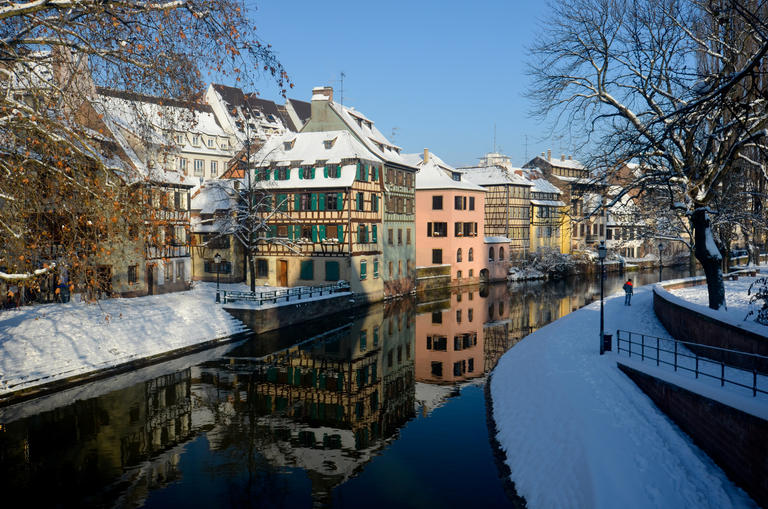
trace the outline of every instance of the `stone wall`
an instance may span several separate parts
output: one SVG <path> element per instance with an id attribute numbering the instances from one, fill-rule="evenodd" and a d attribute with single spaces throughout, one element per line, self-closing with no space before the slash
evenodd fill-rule
<path id="1" fill-rule="evenodd" d="M 691 436 L 695 443 L 711 457 L 726 473 L 732 480 L 750 494 L 759 505 L 768 508 L 768 425 L 767 421 L 715 401 L 623 365 L 619 364 L 619 368 L 631 378 L 653 401 L 664 412 L 682 429 Z"/>
<path id="2" fill-rule="evenodd" d="M 671 335 L 679 340 L 720 348 L 768 356 L 768 338 L 750 331 L 717 320 L 711 317 L 686 308 L 668 300 L 654 288 L 654 311 L 657 317 Z M 750 370 L 755 369 L 764 373 L 768 373 L 768 361 L 755 361 L 744 356 L 725 353 L 721 354 L 707 348 L 698 349 L 694 347 L 688 347 L 700 355 Z M 674 288 L 680 287 L 674 284 Z"/>
<path id="3" fill-rule="evenodd" d="M 352 309 L 369 303 L 363 296 L 346 293 L 341 295 L 324 299 L 284 304 L 271 308 L 254 310 L 232 309 L 227 309 L 228 312 L 245 323 L 251 330 L 257 334 L 293 325 L 343 312 L 347 312 Z"/>

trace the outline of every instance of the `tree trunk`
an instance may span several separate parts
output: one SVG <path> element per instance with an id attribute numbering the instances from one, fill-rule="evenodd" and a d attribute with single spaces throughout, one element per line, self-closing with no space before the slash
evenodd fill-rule
<path id="1" fill-rule="evenodd" d="M 710 309 L 719 309 L 725 306 L 724 288 L 721 267 L 722 257 L 716 246 L 711 230 L 706 208 L 697 208 L 692 215 L 692 223 L 694 231 L 695 245 L 695 254 L 697 259 L 701 264 L 704 270 L 708 289 L 709 305 Z"/>
<path id="2" fill-rule="evenodd" d="M 255 275 L 254 258 L 252 254 L 248 254 L 248 266 L 250 275 L 249 279 L 250 283 L 250 290 L 252 293 L 255 292 Z"/>
<path id="3" fill-rule="evenodd" d="M 695 252 L 693 247 L 692 246 L 689 250 L 689 276 L 691 277 L 695 277 L 696 273 L 696 261 Z"/>

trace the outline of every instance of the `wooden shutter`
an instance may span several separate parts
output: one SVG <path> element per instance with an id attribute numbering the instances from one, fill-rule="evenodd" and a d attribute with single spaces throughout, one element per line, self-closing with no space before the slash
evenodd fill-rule
<path id="1" fill-rule="evenodd" d="M 342 243 L 344 242 L 344 236 L 343 229 L 343 225 L 338 225 L 337 231 L 338 237 L 339 242 Z"/>
<path id="2" fill-rule="evenodd" d="M 302 196 L 298 193 L 295 193 L 294 196 L 294 211 L 299 211 L 300 209 L 300 196 Z"/>
<path id="3" fill-rule="evenodd" d="M 372 225 L 372 242 L 377 242 L 377 225 Z M 375 261 L 374 263 L 376 263 Z"/>
<path id="4" fill-rule="evenodd" d="M 313 211 L 317 210 L 318 200 L 317 194 L 313 192 L 310 196 L 310 209 Z"/>
<path id="5" fill-rule="evenodd" d="M 324 225 L 320 225 L 319 228 L 319 238 L 320 240 L 324 240 L 327 238 L 326 231 L 326 226 Z"/>
<path id="6" fill-rule="evenodd" d="M 326 197 L 325 193 L 319 193 L 318 202 L 318 210 L 322 211 L 326 209 Z"/>
<path id="7" fill-rule="evenodd" d="M 311 238 L 313 242 L 317 242 L 318 240 L 318 226 L 316 225 L 312 225 L 311 228 Z"/>
<path id="8" fill-rule="evenodd" d="M 337 198 L 337 210 L 343 210 L 343 194 L 344 193 L 340 192 L 336 194 Z"/>

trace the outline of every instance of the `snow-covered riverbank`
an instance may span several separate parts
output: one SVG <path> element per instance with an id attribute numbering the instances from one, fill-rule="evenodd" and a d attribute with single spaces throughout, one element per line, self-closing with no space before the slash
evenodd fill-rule
<path id="1" fill-rule="evenodd" d="M 222 339 L 247 330 L 243 324 L 228 313 L 219 305 L 214 305 L 215 285 L 199 283 L 190 291 L 127 299 L 109 299 L 90 304 L 79 302 L 75 299 L 68 303 L 29 306 L 0 312 L 0 395 L 120 365 L 134 360 L 155 356 L 218 339 Z"/>
<path id="2" fill-rule="evenodd" d="M 600 304 L 596 302 L 540 329 L 527 337 L 503 356 L 493 373 L 491 391 L 499 441 L 506 454 L 512 480 L 530 508 L 543 507 L 641 508 L 650 507 L 754 507 L 754 502 L 728 479 L 721 469 L 663 414 L 641 390 L 617 368 L 615 351 L 599 356 L 599 332 Z M 605 330 L 614 333 L 618 328 L 642 331 L 648 334 L 669 337 L 652 311 L 652 292 L 650 286 L 637 288 L 631 307 L 624 306 L 622 295 L 607 299 L 605 305 Z"/>

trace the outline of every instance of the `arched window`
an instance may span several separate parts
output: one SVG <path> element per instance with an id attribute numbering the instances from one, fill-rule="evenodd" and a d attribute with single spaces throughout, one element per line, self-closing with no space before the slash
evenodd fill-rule
<path id="1" fill-rule="evenodd" d="M 490 247 L 489 254 L 489 261 L 494 261 L 495 257 L 495 252 L 493 247 Z"/>
<path id="2" fill-rule="evenodd" d="M 499 249 L 499 260 L 502 261 L 504 260 L 504 249 L 505 248 L 501 247 Z"/>
<path id="3" fill-rule="evenodd" d="M 470 248 L 468 252 L 468 261 L 472 262 L 473 260 L 473 248 Z"/>
<path id="4" fill-rule="evenodd" d="M 460 247 L 457 251 L 456 257 L 456 261 L 458 262 L 462 262 L 462 250 Z"/>

